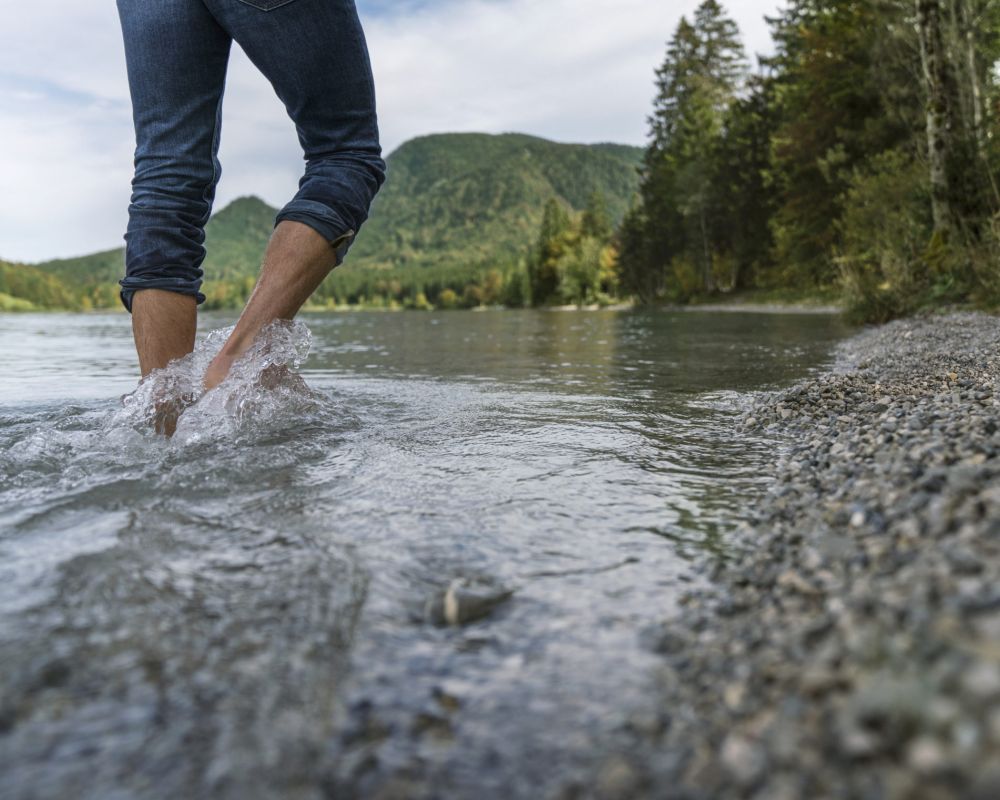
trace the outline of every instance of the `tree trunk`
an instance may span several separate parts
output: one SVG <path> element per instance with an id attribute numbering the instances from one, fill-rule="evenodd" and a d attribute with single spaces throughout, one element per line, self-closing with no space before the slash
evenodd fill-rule
<path id="1" fill-rule="evenodd" d="M 976 154 L 988 181 L 993 203 L 994 212 L 1000 209 L 1000 191 L 990 165 L 987 150 L 987 133 L 981 75 L 977 51 L 978 46 L 977 33 L 982 16 L 982 7 L 973 4 L 972 0 L 954 0 L 958 10 L 959 29 L 958 34 L 960 45 L 964 51 L 969 113 L 964 123 L 974 139 Z"/>
<path id="2" fill-rule="evenodd" d="M 982 97 L 977 56 L 976 13 L 971 0 L 945 0 L 950 8 L 950 23 L 944 31 L 947 56 L 954 71 L 953 77 L 956 81 L 957 121 L 961 127 L 960 135 L 970 144 L 974 144 L 980 156 L 984 148 Z"/>
<path id="3" fill-rule="evenodd" d="M 699 211 L 700 230 L 702 242 L 703 258 L 703 279 L 706 292 L 711 293 L 714 289 L 712 277 L 712 265 L 710 249 L 708 239 L 704 205 L 702 204 Z"/>
<path id="4" fill-rule="evenodd" d="M 952 201 L 954 195 L 949 166 L 953 158 L 955 127 L 955 99 L 953 95 L 954 82 L 951 75 L 951 67 L 945 47 L 942 25 L 940 0 L 916 0 L 917 21 L 927 100 L 926 111 L 926 126 L 933 216 L 935 233 L 945 237 L 955 228 L 955 216 Z"/>
<path id="5" fill-rule="evenodd" d="M 971 125 L 980 155 L 985 152 L 985 139 L 983 125 L 983 106 L 982 93 L 976 51 L 976 23 L 974 12 L 969 6 L 969 0 L 956 0 L 959 8 L 959 17 L 962 30 L 961 35 L 965 49 L 966 67 L 968 71 L 968 76 L 971 106 Z"/>

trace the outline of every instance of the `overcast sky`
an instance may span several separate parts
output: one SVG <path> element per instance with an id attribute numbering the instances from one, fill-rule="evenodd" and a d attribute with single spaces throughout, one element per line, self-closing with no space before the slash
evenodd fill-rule
<path id="1" fill-rule="evenodd" d="M 386 154 L 412 136 L 444 131 L 525 132 L 561 141 L 644 144 L 654 70 L 681 15 L 693 12 L 696 0 L 359 0 L 375 73 L 380 127 Z M 134 142 L 119 23 L 113 0 L 32 0 L 28 3 L 0 0 L 0 259 L 32 261 L 76 255 L 119 246 L 127 219 Z M 225 97 L 221 153 L 223 169 L 215 209 L 244 194 L 257 194 L 277 207 L 294 195 L 303 164 L 294 129 L 269 86 L 235 47 Z M 771 51 L 764 14 L 773 15 L 780 0 L 731 0 L 726 4 L 741 26 L 749 54 Z"/>

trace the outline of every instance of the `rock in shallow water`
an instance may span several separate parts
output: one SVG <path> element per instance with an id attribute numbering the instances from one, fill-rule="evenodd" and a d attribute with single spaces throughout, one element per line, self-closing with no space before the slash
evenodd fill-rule
<path id="1" fill-rule="evenodd" d="M 425 606 L 425 618 L 434 624 L 459 626 L 478 621 L 492 614 L 494 610 L 512 597 L 515 591 L 491 579 L 490 578 L 457 578 L 451 581 L 446 588 L 430 597 Z"/>

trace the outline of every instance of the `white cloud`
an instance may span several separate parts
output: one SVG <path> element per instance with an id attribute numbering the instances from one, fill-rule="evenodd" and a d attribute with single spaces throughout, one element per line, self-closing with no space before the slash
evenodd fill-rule
<path id="1" fill-rule="evenodd" d="M 691 14 L 698 0 L 666 4 L 656 0 L 449 0 L 402 7 L 406 13 L 381 10 L 365 20 L 376 79 L 380 124 L 386 153 L 412 136 L 441 131 L 521 131 L 564 141 L 614 141 L 642 144 L 653 90 L 653 71 L 681 14 Z M 121 244 L 130 189 L 133 136 L 118 17 L 113 3 L 79 3 L 74 0 L 36 0 L 0 16 L 0 97 L 4 121 L 0 131 L 0 258 L 31 260 L 80 254 Z M 302 164 L 294 129 L 268 83 L 235 48 L 227 85 L 221 155 L 223 170 L 216 208 L 242 194 L 257 194 L 279 206 L 294 194 Z M 747 0 L 729 5 L 744 31 L 748 52 L 766 52 L 771 47 L 762 15 L 773 12 L 779 0 Z"/>
<path id="2" fill-rule="evenodd" d="M 653 94 L 653 71 L 663 58 L 665 44 L 682 14 L 692 14 L 699 0 L 669 4 L 649 0 L 511 0 L 503 3 L 475 0 L 422 11 L 408 18 L 377 19 L 367 27 L 377 83 L 383 138 L 391 146 L 415 134 L 447 130 L 524 131 L 564 141 L 617 141 L 640 144 L 646 136 L 646 119 Z M 769 50 L 770 43 L 762 15 L 776 8 L 775 0 L 740 3 L 738 13 L 747 30 L 748 51 Z"/>

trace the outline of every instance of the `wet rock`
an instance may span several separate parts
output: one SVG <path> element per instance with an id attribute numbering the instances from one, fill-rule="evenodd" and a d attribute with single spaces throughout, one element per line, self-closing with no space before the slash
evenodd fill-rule
<path id="1" fill-rule="evenodd" d="M 457 692 L 455 692 L 444 686 L 436 686 L 433 690 L 433 696 L 436 701 L 446 713 L 454 713 L 461 707 L 462 701 Z"/>
<path id="2" fill-rule="evenodd" d="M 1000 697 L 1000 664 L 994 662 L 978 661 L 968 668 L 962 678 L 962 688 L 972 697 L 987 701 Z"/>
<path id="3" fill-rule="evenodd" d="M 994 800 L 1000 796 L 1000 766 L 994 764 L 985 769 L 983 772 L 976 776 L 970 789 L 968 796 L 969 800 Z"/>
<path id="4" fill-rule="evenodd" d="M 730 734 L 722 744 L 720 759 L 723 766 L 740 787 L 749 787 L 760 779 L 766 768 L 766 755 L 762 747 L 746 738 L 735 734 Z"/>
<path id="5" fill-rule="evenodd" d="M 411 729 L 412 733 L 417 736 L 428 735 L 440 739 L 451 740 L 454 736 L 451 721 L 445 716 L 429 712 L 421 712 L 414 717 Z"/>
<path id="6" fill-rule="evenodd" d="M 639 734 L 648 738 L 652 738 L 662 733 L 669 727 L 670 721 L 669 715 L 655 708 L 649 708 L 632 712 L 627 719 L 626 728 L 631 731 Z"/>
<path id="7" fill-rule="evenodd" d="M 777 582 L 779 586 L 787 590 L 809 597 L 816 597 L 822 593 L 819 589 L 806 580 L 800 575 L 793 571 L 789 570 L 782 573 L 779 577 Z"/>
<path id="8" fill-rule="evenodd" d="M 425 605 L 425 618 L 437 625 L 465 625 L 482 619 L 492 614 L 494 610 L 512 597 L 515 590 L 506 587 L 491 579 L 485 578 L 456 578 L 442 591 L 434 594 Z"/>
<path id="9" fill-rule="evenodd" d="M 626 800 L 639 797 L 644 784 L 643 776 L 631 761 L 621 756 L 616 756 L 605 763 L 598 776 L 595 787 L 595 796 L 601 800 Z"/>
<path id="10" fill-rule="evenodd" d="M 906 760 L 909 767 L 921 775 L 932 775 L 941 772 L 947 768 L 949 764 L 948 754 L 939 740 L 928 736 L 923 736 L 911 742 L 907 750 Z"/>

